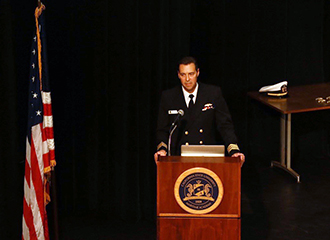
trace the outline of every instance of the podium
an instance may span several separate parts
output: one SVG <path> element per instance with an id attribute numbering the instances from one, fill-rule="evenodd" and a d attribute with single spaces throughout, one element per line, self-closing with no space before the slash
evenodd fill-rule
<path id="1" fill-rule="evenodd" d="M 241 240 L 241 167 L 239 158 L 223 157 L 190 157 L 172 156 L 170 157 L 160 157 L 157 167 L 157 240 L 163 240 L 174 239 L 181 240 L 207 239 L 210 240 L 216 239 L 227 240 Z"/>

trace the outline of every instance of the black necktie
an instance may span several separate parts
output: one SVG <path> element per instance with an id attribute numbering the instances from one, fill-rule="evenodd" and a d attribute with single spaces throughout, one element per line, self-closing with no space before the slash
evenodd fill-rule
<path id="1" fill-rule="evenodd" d="M 189 109 L 193 107 L 194 103 L 193 98 L 195 97 L 193 96 L 195 95 L 191 94 L 189 95 L 190 99 L 188 106 Z"/>

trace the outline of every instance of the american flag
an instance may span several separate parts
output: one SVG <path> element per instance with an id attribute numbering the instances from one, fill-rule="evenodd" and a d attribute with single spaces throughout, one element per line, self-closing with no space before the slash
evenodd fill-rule
<path id="1" fill-rule="evenodd" d="M 55 159 L 54 147 L 53 124 L 50 89 L 49 89 L 45 48 L 45 35 L 42 11 L 45 9 L 44 5 L 37 7 L 35 13 L 36 27 L 32 45 L 31 54 L 30 72 L 29 87 L 28 126 L 26 141 L 25 175 L 24 182 L 23 216 L 22 225 L 22 239 L 26 240 L 30 239 L 45 240 L 49 239 L 48 225 L 46 207 L 47 203 L 50 201 L 49 186 L 50 173 L 56 164 Z"/>

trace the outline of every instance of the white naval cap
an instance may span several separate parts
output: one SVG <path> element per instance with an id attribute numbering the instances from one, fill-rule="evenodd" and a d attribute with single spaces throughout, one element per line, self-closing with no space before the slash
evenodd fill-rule
<path id="1" fill-rule="evenodd" d="M 277 83 L 273 85 L 263 86 L 265 87 L 260 88 L 259 92 L 261 93 L 265 93 L 269 96 L 273 96 L 278 97 L 286 96 L 288 93 L 288 83 L 287 81 L 283 81 L 279 83 Z"/>

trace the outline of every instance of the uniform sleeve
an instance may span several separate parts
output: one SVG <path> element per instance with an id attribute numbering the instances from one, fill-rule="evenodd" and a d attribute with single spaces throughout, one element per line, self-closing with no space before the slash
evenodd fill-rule
<path id="1" fill-rule="evenodd" d="M 217 88 L 216 98 L 215 102 L 216 120 L 216 127 L 223 139 L 227 148 L 227 152 L 228 152 L 230 156 L 238 152 L 240 152 L 240 150 L 237 143 L 237 139 L 234 128 L 230 113 L 227 105 L 224 99 L 220 88 Z"/>
<path id="2" fill-rule="evenodd" d="M 164 93 L 162 93 L 159 110 L 158 114 L 157 127 L 156 131 L 157 147 L 157 151 L 162 150 L 168 151 L 167 150 L 168 146 L 167 145 L 169 134 L 170 125 L 170 121 L 169 116 L 167 112 L 167 104 L 166 97 Z"/>

